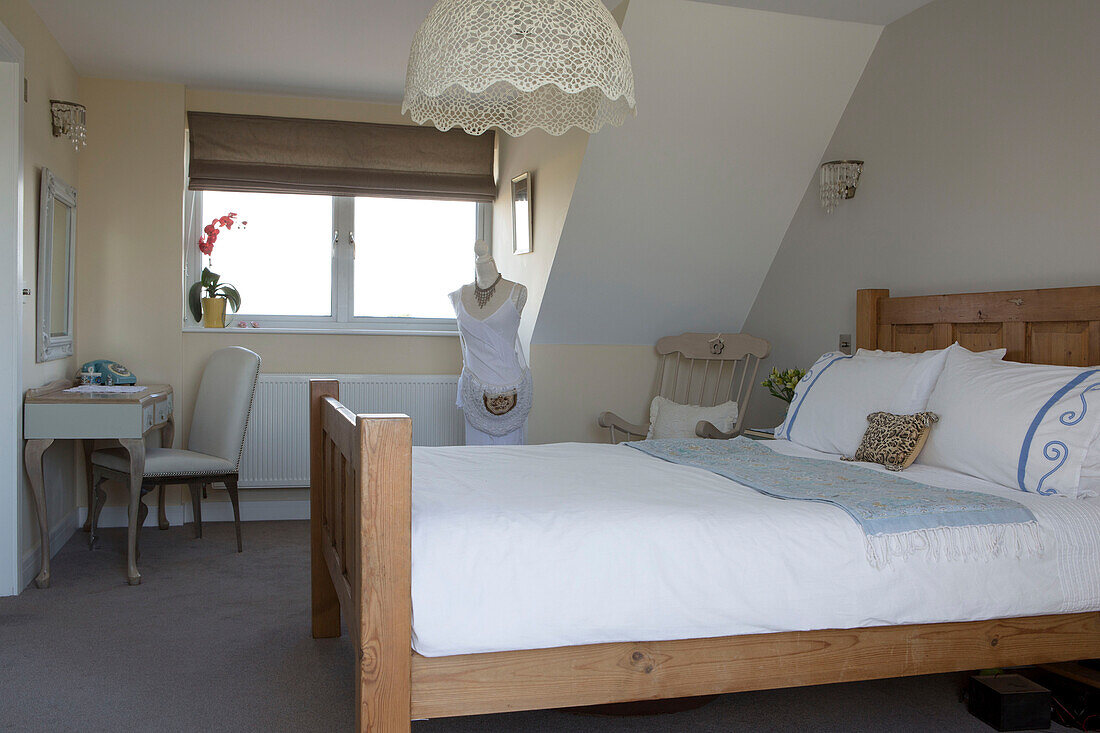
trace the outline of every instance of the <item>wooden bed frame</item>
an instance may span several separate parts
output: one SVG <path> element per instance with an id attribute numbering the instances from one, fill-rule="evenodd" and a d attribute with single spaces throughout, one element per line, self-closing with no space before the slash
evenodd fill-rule
<path id="1" fill-rule="evenodd" d="M 356 718 L 358 731 L 407 732 L 413 719 L 645 700 L 1066 661 L 1100 657 L 1100 612 L 964 622 L 762 634 L 672 641 L 628 642 L 428 658 L 411 651 L 411 418 L 401 415 L 354 415 L 338 402 L 338 382 L 314 379 L 310 385 L 311 445 L 312 636 L 339 637 L 342 614 L 356 648 Z M 857 345 L 914 352 L 945 347 L 956 340 L 973 350 L 1007 346 L 1009 360 L 1060 364 L 1100 364 L 1100 286 L 1008 292 L 893 298 L 884 290 L 860 290 L 857 295 Z"/>

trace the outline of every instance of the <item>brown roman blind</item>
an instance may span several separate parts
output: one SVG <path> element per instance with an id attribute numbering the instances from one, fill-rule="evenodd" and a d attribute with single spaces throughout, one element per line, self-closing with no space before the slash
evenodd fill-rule
<path id="1" fill-rule="evenodd" d="M 345 195 L 380 195 L 400 197 L 492 201 L 497 191 L 494 176 L 494 133 L 474 137 L 460 130 L 444 132 L 428 127 L 197 112 L 188 112 L 190 149 L 189 188 L 193 190 L 217 190 Z"/>

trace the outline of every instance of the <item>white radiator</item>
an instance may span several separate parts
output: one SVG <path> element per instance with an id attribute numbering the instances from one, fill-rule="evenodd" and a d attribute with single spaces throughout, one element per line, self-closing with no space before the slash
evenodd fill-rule
<path id="1" fill-rule="evenodd" d="M 246 435 L 240 474 L 240 486 L 255 488 L 309 486 L 309 436 L 308 383 L 311 378 L 334 378 L 340 381 L 340 401 L 355 413 L 403 413 L 412 416 L 413 445 L 458 445 L 464 442 L 464 414 L 455 406 L 458 376 L 412 375 L 269 375 L 261 374 Z"/>

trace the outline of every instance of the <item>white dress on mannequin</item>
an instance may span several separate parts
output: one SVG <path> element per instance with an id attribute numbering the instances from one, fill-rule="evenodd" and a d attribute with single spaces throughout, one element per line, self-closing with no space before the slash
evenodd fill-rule
<path id="1" fill-rule="evenodd" d="M 507 298 L 498 308 L 482 320 L 471 314 L 463 302 L 461 289 L 450 294 L 455 311 L 462 343 L 464 366 L 460 379 L 457 404 L 466 414 L 466 445 L 523 445 L 526 441 L 526 419 L 530 409 L 533 394 L 531 378 L 518 337 L 520 313 L 515 301 L 517 285 L 513 284 Z M 498 411 L 510 405 L 510 409 L 498 415 Z"/>

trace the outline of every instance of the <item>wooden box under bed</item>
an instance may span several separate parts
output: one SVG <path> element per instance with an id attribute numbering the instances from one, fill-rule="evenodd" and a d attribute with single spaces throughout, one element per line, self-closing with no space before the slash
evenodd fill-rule
<path id="1" fill-rule="evenodd" d="M 1100 612 L 961 622 L 761 634 L 686 640 L 613 643 L 428 658 L 411 651 L 411 419 L 403 415 L 354 415 L 341 404 L 335 380 L 312 380 L 310 388 L 312 627 L 314 638 L 340 636 L 342 615 L 356 648 L 356 729 L 384 733 L 408 731 L 412 719 L 456 716 L 699 695 L 1077 660 L 1100 656 Z M 857 292 L 857 346 L 915 352 L 948 346 L 955 341 L 975 351 L 1006 346 L 1008 360 L 1081 366 L 1100 363 L 1100 287 L 891 298 L 887 290 L 862 290 Z"/>

